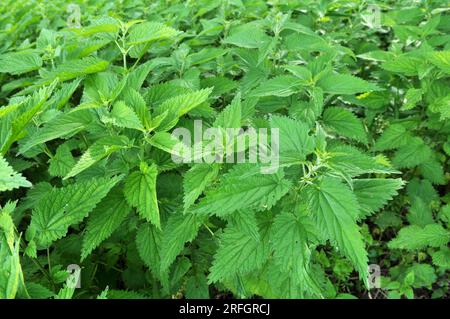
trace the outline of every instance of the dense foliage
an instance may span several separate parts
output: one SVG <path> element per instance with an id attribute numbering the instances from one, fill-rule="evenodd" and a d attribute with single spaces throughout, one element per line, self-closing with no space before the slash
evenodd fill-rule
<path id="1" fill-rule="evenodd" d="M 255 298 L 449 298 L 450 234 L 449 156 L 450 152 L 450 13 L 447 1 L 363 1 L 355 0 L 313 1 L 203 0 L 199 1 L 93 0 L 64 1 L 2 0 L 0 12 L 0 298 Z M 178 127 L 194 131 L 194 122 L 201 119 L 204 127 L 279 129 L 279 169 L 269 173 L 260 171 L 264 163 L 180 163 L 172 160 L 178 140 L 171 132 Z M 368 265 L 379 265 L 382 287 L 373 287 Z M 68 266 L 81 276 L 79 288 L 69 278 Z"/>

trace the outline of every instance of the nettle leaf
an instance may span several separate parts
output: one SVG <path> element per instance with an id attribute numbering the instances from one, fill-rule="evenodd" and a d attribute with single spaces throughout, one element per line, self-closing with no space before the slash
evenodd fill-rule
<path id="1" fill-rule="evenodd" d="M 281 198 L 288 192 L 292 184 L 289 180 L 284 179 L 284 172 L 280 169 L 276 174 L 260 174 L 259 167 L 249 164 L 239 164 L 234 166 L 228 174 L 224 175 L 219 185 L 214 189 L 208 192 L 204 198 L 196 205 L 191 208 L 191 211 L 196 214 L 214 214 L 218 216 L 224 216 L 233 212 L 239 209 L 251 209 L 262 210 L 269 209 Z"/>
<path id="2" fill-rule="evenodd" d="M 239 47 L 248 48 L 260 48 L 270 41 L 270 38 L 261 28 L 254 24 L 250 23 L 240 26 L 232 30 L 229 36 L 226 37 L 222 42 L 226 44 L 231 44 Z"/>
<path id="3" fill-rule="evenodd" d="M 17 52 L 13 53 L 8 53 L 0 55 L 0 73 L 9 73 L 15 75 L 26 73 L 32 71 L 37 70 L 42 67 L 43 62 L 41 57 L 37 53 L 29 52 Z"/>
<path id="4" fill-rule="evenodd" d="M 330 74 L 323 77 L 318 81 L 317 85 L 321 87 L 325 93 L 341 95 L 347 95 L 366 92 L 371 91 L 376 91 L 381 89 L 376 85 L 354 76 L 346 74 Z"/>
<path id="5" fill-rule="evenodd" d="M 129 140 L 124 136 L 109 136 L 107 137 L 101 138 L 91 145 L 72 168 L 69 172 L 63 179 L 67 179 L 75 176 L 93 165 L 104 158 L 115 152 L 128 147 L 129 145 Z"/>
<path id="6" fill-rule="evenodd" d="M 212 283 L 230 278 L 236 275 L 240 275 L 248 273 L 261 267 L 268 258 L 270 250 L 268 242 L 268 229 L 259 241 L 249 234 L 236 227 L 228 226 L 224 231 L 220 238 L 220 242 L 219 247 L 214 257 L 213 265 L 210 269 L 210 273 L 208 277 L 208 282 Z"/>
<path id="7" fill-rule="evenodd" d="M 404 100 L 404 104 L 402 105 L 401 110 L 409 110 L 414 108 L 418 102 L 420 102 L 422 98 L 422 93 L 423 93 L 422 89 L 417 89 L 411 88 L 406 92 Z"/>
<path id="8" fill-rule="evenodd" d="M 128 176 L 125 182 L 125 187 L 124 191 L 127 201 L 131 206 L 136 207 L 140 216 L 150 222 L 158 228 L 160 228 L 160 218 L 156 192 L 156 181 L 158 173 L 157 167 L 155 164 L 149 165 L 144 162 L 141 162 L 139 171 L 135 171 Z"/>
<path id="9" fill-rule="evenodd" d="M 306 156 L 313 152 L 315 145 L 315 139 L 309 135 L 309 128 L 306 124 L 296 120 L 280 116 L 273 116 L 270 121 L 270 125 L 272 129 L 279 129 L 279 155 L 281 164 L 289 165 L 298 164 L 305 160 Z"/>
<path id="10" fill-rule="evenodd" d="M 394 196 L 398 194 L 397 190 L 401 189 L 404 184 L 403 180 L 399 179 L 359 179 L 353 180 L 353 190 L 361 209 L 360 217 L 366 217 L 381 209 L 388 201 L 393 199 Z"/>
<path id="11" fill-rule="evenodd" d="M 448 51 L 437 51 L 429 52 L 426 54 L 426 58 L 427 56 L 429 62 L 430 62 L 441 70 L 448 74 L 450 73 L 450 51 L 446 50 Z"/>
<path id="12" fill-rule="evenodd" d="M 162 240 L 163 234 L 161 230 L 148 223 L 145 223 L 139 227 L 136 237 L 136 246 L 138 250 L 139 255 L 145 264 L 152 272 L 156 276 L 161 280 L 169 280 L 164 278 L 161 272 L 161 257 L 163 253 L 162 250 Z"/>
<path id="13" fill-rule="evenodd" d="M 33 209 L 30 226 L 31 232 L 36 234 L 34 238 L 39 247 L 46 248 L 54 241 L 66 235 L 69 227 L 82 221 L 92 210 L 122 178 L 122 176 L 110 178 L 98 178 L 76 183 L 60 188 L 54 188 L 40 199 L 37 204 Z"/>
<path id="14" fill-rule="evenodd" d="M 314 220 L 316 221 L 318 229 L 335 245 L 338 247 L 342 254 L 350 260 L 360 275 L 360 278 L 366 282 L 368 273 L 368 260 L 362 235 L 356 221 L 358 217 L 360 207 L 355 196 L 347 186 L 335 178 L 328 177 L 324 177 L 316 184 L 312 185 L 307 188 L 308 202 L 308 207 Z"/>
<path id="15" fill-rule="evenodd" d="M 180 32 L 159 22 L 143 22 L 145 23 L 138 24 L 133 27 L 132 28 L 127 39 L 128 45 L 137 45 L 151 42 L 159 40 L 168 39 L 172 38 L 179 34 Z"/>
<path id="16" fill-rule="evenodd" d="M 158 127 L 157 126 L 158 131 L 166 131 L 174 127 L 178 121 L 179 118 L 193 109 L 205 102 L 212 91 L 212 88 L 208 88 L 200 90 L 190 93 L 188 93 L 170 98 L 165 101 L 154 110 L 153 116 L 155 117 L 162 114 L 167 113 L 167 114 L 162 120 Z"/>
<path id="17" fill-rule="evenodd" d="M 410 250 L 423 249 L 427 247 L 438 247 L 446 245 L 450 240 L 450 232 L 442 227 L 440 224 L 429 224 L 422 228 L 422 227 L 414 225 L 405 227 L 401 229 L 396 238 L 395 238 L 389 242 L 389 247 L 393 249 L 405 249 Z"/>
<path id="18" fill-rule="evenodd" d="M 100 72 L 106 70 L 110 62 L 94 57 L 87 57 L 82 59 L 70 61 L 65 62 L 57 67 L 56 69 L 46 74 L 41 82 L 43 84 L 49 84 L 55 80 L 55 79 L 59 79 L 59 81 L 67 81 L 75 78 L 81 76 Z"/>
<path id="19" fill-rule="evenodd" d="M 93 120 L 93 114 L 88 110 L 81 110 L 68 113 L 63 113 L 58 115 L 49 122 L 45 123 L 42 128 L 40 128 L 24 143 L 19 146 L 20 153 L 25 153 L 34 146 L 59 138 L 66 138 L 70 137 L 86 128 Z"/>
<path id="20" fill-rule="evenodd" d="M 140 120 L 132 108 L 128 107 L 123 101 L 119 101 L 114 104 L 111 113 L 112 124 L 122 127 L 134 129 L 142 131 L 145 130 Z"/>
<path id="21" fill-rule="evenodd" d="M 187 210 L 197 199 L 203 192 L 208 184 L 209 185 L 217 176 L 219 171 L 219 166 L 217 165 L 204 164 L 200 163 L 192 166 L 192 168 L 187 171 L 184 177 L 183 183 L 184 195 L 184 209 Z"/>
<path id="22" fill-rule="evenodd" d="M 404 74 L 408 76 L 414 76 L 418 74 L 418 66 L 422 64 L 422 60 L 416 57 L 412 57 L 404 55 L 401 55 L 394 58 L 391 58 L 381 64 L 381 67 L 386 70 L 391 72 Z"/>
<path id="23" fill-rule="evenodd" d="M 10 190 L 21 187 L 31 187 L 32 185 L 28 180 L 19 173 L 15 172 L 14 170 L 8 163 L 3 156 L 0 155 L 0 192 Z"/>
<path id="24" fill-rule="evenodd" d="M 298 285 L 305 286 L 304 290 L 311 289 L 321 296 L 320 289 L 315 281 L 311 276 L 310 264 L 311 254 L 310 244 L 315 241 L 315 227 L 311 219 L 306 216 L 299 217 L 292 214 L 284 212 L 275 217 L 272 229 L 272 242 L 274 253 L 273 255 L 275 262 L 283 272 L 287 272 L 294 280 Z"/>
<path id="25" fill-rule="evenodd" d="M 433 151 L 420 137 L 414 137 L 409 139 L 406 144 L 400 147 L 396 152 L 392 161 L 394 165 L 398 168 L 410 168 L 426 162 L 432 157 Z"/>
<path id="26" fill-rule="evenodd" d="M 162 273 L 166 272 L 177 256 L 183 249 L 185 244 L 192 241 L 196 237 L 200 227 L 206 218 L 190 213 L 183 214 L 175 212 L 169 218 L 163 229 L 161 257 L 161 271 Z"/>
<path id="27" fill-rule="evenodd" d="M 367 134 L 362 121 L 358 118 L 350 111 L 346 109 L 342 108 L 334 107 L 330 107 L 325 110 L 323 114 L 323 118 L 324 124 L 341 135 L 355 140 L 366 144 L 368 143 Z"/>
<path id="28" fill-rule="evenodd" d="M 24 130 L 30 122 L 34 119 L 37 114 L 45 109 L 48 105 L 46 102 L 49 98 L 53 91 L 57 83 L 56 81 L 50 85 L 46 87 L 40 89 L 32 95 L 28 97 L 24 103 L 24 105 L 21 109 L 23 112 L 15 117 L 12 121 L 11 125 L 9 129 L 9 133 L 3 142 L 3 144 L 0 150 L 0 153 L 5 154 L 13 143 L 23 138 L 26 134 Z"/>
<path id="29" fill-rule="evenodd" d="M 298 78 L 294 76 L 286 75 L 282 75 L 284 76 L 279 76 L 268 80 L 262 83 L 255 89 L 250 93 L 253 96 L 261 97 L 266 96 L 275 96 L 284 97 L 289 96 L 297 92 L 302 85 Z"/>
<path id="30" fill-rule="evenodd" d="M 99 204 L 90 214 L 85 231 L 85 235 L 83 237 L 81 256 L 82 261 L 96 248 L 116 230 L 122 223 L 131 211 L 131 209 L 124 198 L 122 190 L 118 188 L 114 188 Z"/>
<path id="31" fill-rule="evenodd" d="M 405 145 L 411 137 L 411 135 L 403 125 L 399 124 L 392 124 L 387 128 L 377 140 L 374 146 L 374 151 L 381 151 L 395 149 Z"/>
<path id="32" fill-rule="evenodd" d="M 333 170 L 341 172 L 348 176 L 353 177 L 369 173 L 387 174 L 396 173 L 400 173 L 393 169 L 388 161 L 383 157 L 373 157 L 363 152 L 359 149 L 353 146 L 337 143 L 334 145 L 329 145 L 328 150 L 330 157 L 327 162 L 327 163 Z"/>
<path id="33" fill-rule="evenodd" d="M 74 158 L 71 153 L 70 147 L 66 144 L 63 144 L 58 147 L 54 156 L 49 161 L 49 166 L 48 170 L 50 175 L 54 176 L 63 177 L 67 175 L 75 164 L 76 162 Z"/>

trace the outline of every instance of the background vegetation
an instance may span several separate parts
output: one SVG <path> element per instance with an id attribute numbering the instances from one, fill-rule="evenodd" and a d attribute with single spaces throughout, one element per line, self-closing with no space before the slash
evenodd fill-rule
<path id="1" fill-rule="evenodd" d="M 252 298 L 449 298 L 450 251 L 449 158 L 450 150 L 450 18 L 448 1 L 302 1 L 212 0 L 192 1 L 98 0 L 72 1 L 2 0 L 0 8 L 0 298 Z M 275 174 L 261 175 L 257 164 L 174 164 L 170 158 L 173 127 L 191 127 L 194 119 L 202 119 L 208 126 L 280 128 L 282 168 Z M 74 289 L 66 284 L 68 264 L 81 266 L 81 288 Z M 381 271 L 381 288 L 369 289 L 367 264 L 377 264 Z"/>

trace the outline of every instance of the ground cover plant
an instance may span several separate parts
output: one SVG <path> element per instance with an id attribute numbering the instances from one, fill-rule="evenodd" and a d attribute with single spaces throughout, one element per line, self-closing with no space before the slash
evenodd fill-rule
<path id="1" fill-rule="evenodd" d="M 155 1 L 135 0 L 75 1 L 2 0 L 0 12 L 0 298 L 445 298 L 449 298 L 450 239 L 449 168 L 450 142 L 450 13 L 447 1 L 267 1 L 249 0 Z M 215 146 L 214 152 L 239 148 L 237 139 L 227 139 L 228 129 L 254 130 L 267 139 L 266 154 L 255 161 L 203 156 L 205 147 Z M 252 157 L 252 138 L 241 133 L 240 155 Z M 215 128 L 215 137 L 203 135 L 199 154 L 198 123 L 205 129 Z M 192 133 L 183 142 L 174 132 Z"/>

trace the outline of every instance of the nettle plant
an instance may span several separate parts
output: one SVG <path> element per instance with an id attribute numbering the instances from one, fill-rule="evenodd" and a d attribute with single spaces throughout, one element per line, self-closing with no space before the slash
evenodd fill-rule
<path id="1" fill-rule="evenodd" d="M 210 9 L 222 12 L 216 17 L 186 29 L 192 17 L 167 25 L 156 21 L 134 20 L 127 22 L 111 17 L 93 19 L 90 25 L 79 28 L 42 29 L 35 40 L 0 55 L 0 70 L 9 80 L 2 88 L 7 104 L 0 109 L 0 184 L 1 196 L 0 297 L 43 298 L 164 298 L 171 297 L 208 298 L 217 293 L 231 293 L 234 297 L 301 298 L 335 297 L 350 273 L 354 272 L 353 292 L 370 289 L 369 263 L 378 263 L 378 255 L 367 248 L 373 241 L 366 223 L 389 202 L 404 185 L 400 169 L 419 169 L 402 175 L 413 181 L 407 186 L 408 197 L 396 206 L 411 205 L 409 223 L 389 245 L 389 249 L 424 249 L 429 246 L 437 248 L 431 252 L 445 270 L 449 232 L 431 212 L 443 204 L 433 204 L 422 194 L 434 191 L 432 184 L 446 184 L 439 147 L 448 148 L 448 77 L 449 53 L 407 38 L 404 45 L 395 44 L 387 51 L 376 50 L 376 41 L 363 48 L 347 48 L 338 31 L 340 24 L 329 26 L 336 33 L 314 32 L 304 15 L 285 10 L 265 11 L 262 18 L 226 21 L 243 8 L 238 4 L 221 3 Z M 174 161 L 174 157 L 195 154 L 196 142 L 181 144 L 174 131 L 181 128 L 195 136 L 195 121 L 201 120 L 204 128 L 229 129 L 256 129 L 277 130 L 277 170 L 263 171 L 265 163 L 229 161 L 193 162 Z M 410 266 L 410 259 L 403 270 L 395 268 L 386 287 L 391 297 L 411 296 L 411 287 L 421 287 L 413 276 L 426 271 L 420 263 Z M 81 289 L 66 284 L 68 264 L 81 267 Z M 404 28 L 402 32 L 419 32 L 422 37 L 437 33 L 438 22 L 434 16 L 420 29 Z M 335 264 L 336 282 L 327 271 L 331 258 Z M 364 25 L 356 24 L 354 38 L 363 37 Z M 350 12 L 358 24 L 364 16 Z M 441 134 L 439 140 L 429 135 L 429 130 Z M 426 224 L 419 214 L 429 210 Z M 240 151 L 250 153 L 248 140 Z M 397 26 L 394 17 L 383 25 Z M 403 54 L 413 44 L 419 48 Z M 383 212 L 386 227 L 392 226 Z M 391 161 L 389 151 L 397 149 Z"/>

